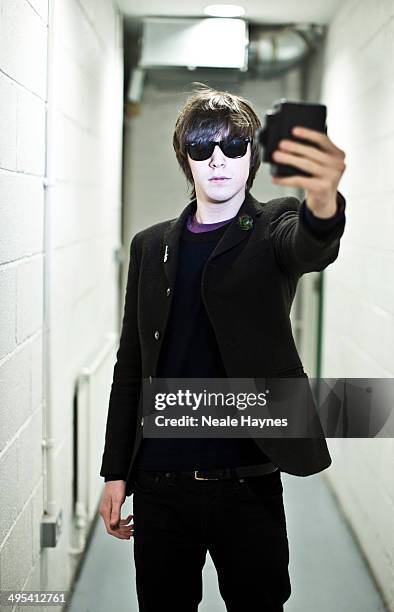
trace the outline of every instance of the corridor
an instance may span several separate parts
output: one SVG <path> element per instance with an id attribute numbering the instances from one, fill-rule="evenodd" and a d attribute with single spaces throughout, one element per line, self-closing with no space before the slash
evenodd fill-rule
<path id="1" fill-rule="evenodd" d="M 331 466 L 322 444 L 284 445 L 252 445 L 185 444 L 174 447 L 144 441 L 139 458 L 147 466 L 175 469 L 244 465 L 252 472 L 262 455 L 288 471 L 282 475 L 290 552 L 291 593 L 284 612 L 394 612 L 394 397 L 381 382 L 394 382 L 394 61 L 394 0 L 245 0 L 240 4 L 211 5 L 201 0 L 0 0 L 0 592 L 73 592 L 70 612 L 137 612 L 132 543 L 108 535 L 99 512 L 106 476 L 124 480 L 137 447 L 137 435 L 147 432 L 138 391 L 142 377 L 151 383 L 159 371 L 185 375 L 268 376 L 304 370 L 310 379 L 342 381 L 321 406 Z M 204 570 L 202 612 L 225 612 L 214 565 L 208 554 Z M 192 201 L 184 226 L 171 224 Z M 132 497 L 127 498 L 122 516 L 132 513 Z M 217 522 L 215 534 L 226 533 L 226 524 Z M 303 139 L 292 132 L 295 125 L 305 129 Z M 15 600 L 9 612 L 26 612 Z M 257 542 L 251 521 L 251 537 L 244 549 Z M 242 524 L 229 538 L 242 538 Z M 171 227 L 184 231 L 178 243 Z M 365 381 L 359 386 L 345 383 L 350 379 Z M 292 413 L 302 421 L 308 410 Z M 229 137 L 216 126 L 230 127 Z"/>
<path id="2" fill-rule="evenodd" d="M 290 552 L 290 574 L 293 590 L 290 598 L 283 608 L 287 612 L 386 612 L 383 604 L 352 535 L 329 490 L 322 477 L 317 475 L 306 478 L 298 478 L 282 473 Z M 135 586 L 134 566 L 132 556 L 132 541 L 114 539 L 106 533 L 102 520 L 99 515 L 94 526 L 91 542 L 72 597 L 69 612 L 106 612 L 112 608 L 120 612 L 138 612 L 138 607 Z M 225 606 L 218 590 L 216 570 L 208 553 L 203 572 L 203 600 L 199 607 L 199 612 L 225 612 Z M 132 513 L 130 500 L 125 511 L 125 515 Z M 239 525 L 239 536 L 232 537 L 242 537 L 242 526 Z"/>

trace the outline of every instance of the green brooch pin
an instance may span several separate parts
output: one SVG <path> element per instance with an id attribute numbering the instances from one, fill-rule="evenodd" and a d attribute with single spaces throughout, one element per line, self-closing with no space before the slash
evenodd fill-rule
<path id="1" fill-rule="evenodd" d="M 252 228 L 253 224 L 253 218 L 246 214 L 245 214 L 238 216 L 238 223 L 242 230 L 249 230 Z"/>

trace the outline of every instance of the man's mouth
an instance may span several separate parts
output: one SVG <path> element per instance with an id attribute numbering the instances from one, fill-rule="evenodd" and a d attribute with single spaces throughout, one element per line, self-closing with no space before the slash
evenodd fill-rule
<path id="1" fill-rule="evenodd" d="M 230 177 L 215 177 L 210 179 L 208 179 L 212 182 L 224 182 L 231 179 L 228 178 Z"/>

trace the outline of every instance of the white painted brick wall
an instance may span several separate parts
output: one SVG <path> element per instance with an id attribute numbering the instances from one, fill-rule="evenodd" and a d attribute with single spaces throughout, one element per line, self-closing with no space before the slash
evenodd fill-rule
<path id="1" fill-rule="evenodd" d="M 46 96 L 46 38 L 47 26 L 30 4 L 25 0 L 2 0 L 0 48 L 1 70 L 18 83 L 44 100 Z"/>
<path id="2" fill-rule="evenodd" d="M 15 310 L 16 300 L 16 276 L 15 269 L 8 268 L 0 271 L 0 308 L 2 315 L 2 322 L 0 334 L 0 354 L 10 353 L 16 347 L 16 314 Z"/>
<path id="3" fill-rule="evenodd" d="M 29 416 L 31 409 L 31 399 L 30 395 L 31 381 L 30 362 L 31 364 L 31 349 L 32 343 L 29 341 L 20 346 L 10 354 L 9 358 L 3 359 L 0 363 L 0 396 L 1 400 L 0 404 L 1 414 L 0 443 L 0 464 L 5 459 L 6 453 L 10 450 L 18 431 Z"/>
<path id="4" fill-rule="evenodd" d="M 16 269 L 16 341 L 19 345 L 25 340 L 40 330 L 42 326 L 43 314 L 43 303 L 41 299 L 32 300 L 32 296 L 38 296 L 43 295 L 43 265 L 42 256 L 38 255 L 27 259 L 25 263 L 21 263 Z"/>
<path id="5" fill-rule="evenodd" d="M 16 131 L 17 117 L 17 90 L 10 79 L 4 78 L 0 78 L 0 131 L 1 135 L 0 144 L 0 168 L 5 168 L 16 169 L 16 148 L 17 144 L 16 139 L 17 129 Z"/>
<path id="6" fill-rule="evenodd" d="M 73 403 L 76 379 L 81 367 L 102 347 L 106 334 L 117 329 L 117 267 L 113 252 L 120 244 L 121 198 L 121 156 L 123 105 L 123 48 L 121 17 L 112 1 L 48 0 L 54 8 L 54 47 L 52 57 L 54 123 L 49 142 L 55 183 L 52 188 L 49 230 L 53 248 L 51 259 L 52 276 L 49 287 L 45 287 L 45 216 L 46 200 L 43 183 L 46 156 L 47 38 L 49 16 L 47 0 L 0 0 L 0 223 L 0 308 L 2 319 L 0 331 L 0 470 L 2 499 L 0 507 L 0 581 L 3 589 L 69 589 L 75 569 L 68 550 L 72 541 Z M 54 463 L 56 506 L 63 511 L 63 531 L 57 547 L 49 551 L 40 547 L 40 525 L 45 504 L 42 443 L 45 399 L 52 413 L 55 446 Z M 44 290 L 48 290 L 51 309 L 50 350 L 50 394 L 47 398 L 43 387 L 44 301 Z M 99 464 L 91 468 L 99 472 Z"/>
<path id="7" fill-rule="evenodd" d="M 28 257 L 42 252 L 43 242 L 44 196 L 42 186 L 42 179 L 21 173 L 0 171 L 0 200 L 1 206 L 2 228 L 6 228 L 7 234 L 2 233 L 0 244 L 0 264 L 11 263 L 23 257 Z"/>
<path id="8" fill-rule="evenodd" d="M 43 176 L 45 173 L 45 107 L 41 99 L 27 92 L 20 89 L 17 96 L 17 170 L 21 172 Z"/>
<path id="9" fill-rule="evenodd" d="M 394 155 L 394 116 L 392 110 L 394 102 L 393 68 L 394 36 L 394 3 L 386 1 L 349 0 L 342 4 L 330 27 L 322 67 L 322 102 L 328 105 L 328 132 L 333 141 L 346 152 L 347 168 L 339 187 L 347 199 L 347 225 L 342 241 L 340 257 L 325 273 L 324 333 L 323 342 L 323 377 L 393 378 L 394 373 L 393 349 L 394 345 L 394 238 L 394 174 L 392 170 Z M 337 496 L 371 567 L 390 610 L 394 610 L 394 481 L 392 474 L 394 443 L 391 439 L 328 440 L 334 463 L 324 473 Z"/>
<path id="10" fill-rule="evenodd" d="M 41 18 L 46 26 L 48 19 L 48 0 L 27 0 L 28 2 L 36 12 Z"/>

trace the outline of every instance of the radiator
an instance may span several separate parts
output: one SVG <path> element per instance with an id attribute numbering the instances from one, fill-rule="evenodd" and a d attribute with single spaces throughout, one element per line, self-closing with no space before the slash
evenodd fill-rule
<path id="1" fill-rule="evenodd" d="M 82 368 L 77 380 L 74 411 L 74 507 L 76 522 L 75 526 L 82 530 L 89 525 L 97 510 L 101 495 L 103 481 L 99 474 L 104 446 L 105 430 L 112 378 L 119 338 L 118 333 L 112 333 L 107 335 L 103 345 L 92 361 Z"/>

